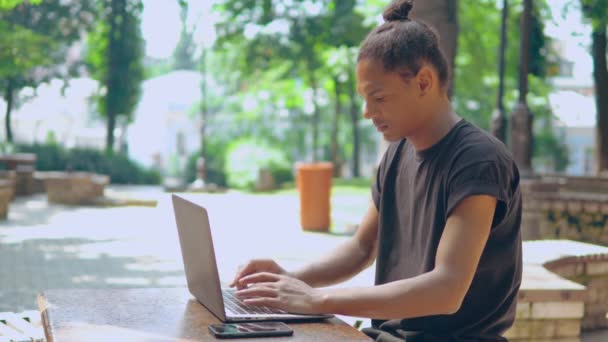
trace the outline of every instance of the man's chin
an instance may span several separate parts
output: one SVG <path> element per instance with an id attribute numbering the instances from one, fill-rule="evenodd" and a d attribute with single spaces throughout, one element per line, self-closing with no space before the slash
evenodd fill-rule
<path id="1" fill-rule="evenodd" d="M 388 142 L 396 142 L 402 140 L 402 137 L 397 136 L 389 133 L 388 132 L 384 132 L 386 133 L 383 133 L 384 140 L 385 140 Z"/>

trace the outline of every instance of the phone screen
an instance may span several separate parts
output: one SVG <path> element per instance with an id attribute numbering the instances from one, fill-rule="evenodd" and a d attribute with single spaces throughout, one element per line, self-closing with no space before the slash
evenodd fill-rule
<path id="1" fill-rule="evenodd" d="M 259 337 L 268 336 L 289 336 L 293 334 L 292 329 L 282 322 L 260 322 L 258 323 L 223 324 L 211 325 L 209 327 L 210 331 L 215 335 L 219 337 L 238 337 L 255 336 Z"/>

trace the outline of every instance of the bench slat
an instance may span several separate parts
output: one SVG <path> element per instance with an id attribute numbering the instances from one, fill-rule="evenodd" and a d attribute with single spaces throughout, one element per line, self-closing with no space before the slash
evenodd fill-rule
<path id="1" fill-rule="evenodd" d="M 0 312 L 0 342 L 32 342 L 44 342 L 45 340 L 40 318 L 40 314 L 36 311 L 26 311 L 24 312 L 15 314 L 11 312 Z"/>

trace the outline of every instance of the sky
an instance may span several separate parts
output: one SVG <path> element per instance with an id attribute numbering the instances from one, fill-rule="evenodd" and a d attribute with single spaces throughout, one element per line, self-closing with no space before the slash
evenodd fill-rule
<path id="1" fill-rule="evenodd" d="M 178 41 L 181 29 L 180 14 L 180 8 L 177 0 L 143 0 L 144 6 L 142 17 L 142 30 L 143 36 L 146 42 L 146 55 L 150 57 L 159 58 L 165 58 L 171 56 Z M 213 0 L 188 0 L 189 6 L 189 12 L 188 25 L 191 29 L 196 24 L 196 29 L 194 37 L 195 41 L 199 46 L 203 43 L 207 46 L 211 45 L 215 36 L 213 26 L 216 17 L 211 12 L 211 7 Z"/>

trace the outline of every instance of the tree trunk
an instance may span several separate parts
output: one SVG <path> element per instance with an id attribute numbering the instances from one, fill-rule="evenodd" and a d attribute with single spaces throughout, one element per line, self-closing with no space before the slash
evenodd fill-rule
<path id="1" fill-rule="evenodd" d="M 606 24 L 594 28 L 592 35 L 593 74 L 595 85 L 596 115 L 597 119 L 596 130 L 596 144 L 597 166 L 598 174 L 604 174 L 608 173 L 608 78 L 607 53 L 607 37 Z"/>
<path id="2" fill-rule="evenodd" d="M 448 66 L 450 70 L 450 77 L 448 83 L 448 95 L 451 99 L 453 92 L 453 73 L 455 69 L 455 58 L 457 53 L 458 31 L 459 30 L 457 13 L 458 11 L 458 0 L 425 0 L 423 1 L 416 1 L 412 10 L 411 17 L 417 20 L 420 20 L 434 28 L 439 36 L 439 45 L 446 57 L 448 62 Z"/>
<path id="3" fill-rule="evenodd" d="M 348 90 L 350 102 L 350 114 L 352 127 L 353 141 L 353 155 L 352 174 L 354 178 L 360 177 L 360 139 L 358 123 L 360 118 L 359 111 L 359 107 L 357 102 L 356 85 L 354 78 L 354 66 L 350 69 L 353 71 L 349 72 L 348 83 Z"/>
<path id="4" fill-rule="evenodd" d="M 518 88 L 519 92 L 519 99 L 511 115 L 511 148 L 513 157 L 519 168 L 520 174 L 523 178 L 534 176 L 534 171 L 532 166 L 533 138 L 533 125 L 534 119 L 532 114 L 529 109 L 527 102 L 527 97 L 529 86 L 528 80 L 529 76 L 530 48 L 530 33 L 533 11 L 533 4 L 532 0 L 523 0 L 524 6 L 520 21 L 520 32 L 519 65 L 519 84 Z"/>
<path id="5" fill-rule="evenodd" d="M 334 76 L 333 81 L 334 81 L 335 99 L 335 111 L 333 119 L 332 128 L 331 158 L 332 162 L 334 166 L 333 170 L 334 174 L 334 177 L 340 177 L 340 164 L 341 162 L 338 153 L 339 149 L 338 136 L 339 129 L 340 115 L 342 113 L 341 90 L 341 85 L 338 76 Z"/>
<path id="6" fill-rule="evenodd" d="M 116 116 L 113 114 L 111 114 L 110 111 L 107 115 L 107 125 L 106 146 L 106 151 L 107 153 L 111 153 L 113 152 L 114 140 L 114 135 L 113 133 L 115 129 L 116 121 Z"/>
<path id="7" fill-rule="evenodd" d="M 5 90 L 4 98 L 6 103 L 5 122 L 6 142 L 11 143 L 13 142 L 13 137 L 11 125 L 11 116 L 13 105 L 14 97 L 14 93 L 13 80 L 9 78 L 7 82 L 7 86 Z"/>
<path id="8" fill-rule="evenodd" d="M 496 108 L 492 116 L 491 126 L 491 130 L 494 136 L 501 140 L 505 145 L 508 143 L 507 138 L 507 120 L 503 102 L 504 94 L 505 58 L 505 53 L 507 45 L 507 37 L 508 11 L 508 0 L 503 0 L 501 15 L 500 43 L 498 53 L 499 58 L 498 73 L 499 81 Z"/>
<path id="9" fill-rule="evenodd" d="M 110 26 L 108 34 L 108 72 L 106 84 L 105 106 L 107 121 L 106 144 L 106 153 L 112 153 L 114 146 L 114 131 L 116 123 L 116 99 L 118 95 L 115 88 L 116 82 L 119 81 L 118 68 L 120 49 L 118 42 L 120 29 L 114 16 L 119 16 L 123 14 L 122 18 L 124 18 L 125 3 L 120 0 L 111 0 Z"/>
<path id="10" fill-rule="evenodd" d="M 313 100 L 312 98 L 313 106 L 312 128 L 313 130 L 313 152 L 312 156 L 313 158 L 313 162 L 319 161 L 318 154 L 318 148 L 319 132 L 320 112 L 318 102 L 318 82 L 314 73 L 314 70 L 311 66 L 309 69 L 309 77 L 311 85 L 313 92 Z"/>
<path id="11" fill-rule="evenodd" d="M 205 161 L 206 155 L 206 136 L 207 114 L 208 107 L 207 104 L 207 53 L 205 48 L 203 47 L 201 58 L 201 72 L 202 76 L 201 91 L 201 145 L 200 149 L 201 153 L 201 157 Z"/>

